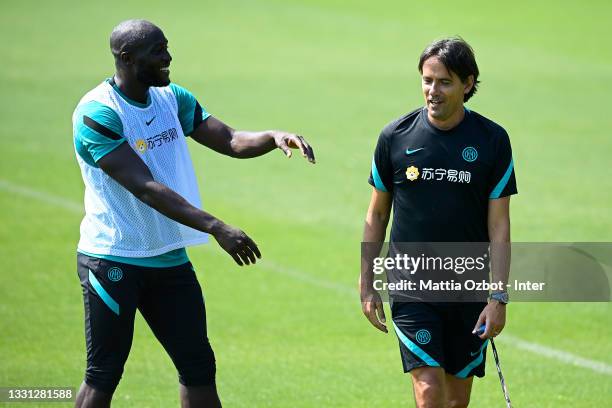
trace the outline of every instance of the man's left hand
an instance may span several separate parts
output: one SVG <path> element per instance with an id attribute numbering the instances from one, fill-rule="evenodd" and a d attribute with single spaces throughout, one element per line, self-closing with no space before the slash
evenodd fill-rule
<path id="1" fill-rule="evenodd" d="M 473 332 L 475 334 L 480 327 L 484 324 L 486 325 L 485 332 L 478 336 L 482 339 L 485 339 L 494 337 L 500 334 L 505 325 L 506 315 L 506 305 L 502 304 L 495 300 L 491 300 L 484 308 L 479 317 Z"/>
<path id="2" fill-rule="evenodd" d="M 291 157 L 292 155 L 291 149 L 299 149 L 301 152 L 303 157 L 307 158 L 310 163 L 315 164 L 315 159 L 314 152 L 312 148 L 302 136 L 294 134 L 283 132 L 275 132 L 273 135 L 276 146 L 284 152 L 287 157 Z"/>

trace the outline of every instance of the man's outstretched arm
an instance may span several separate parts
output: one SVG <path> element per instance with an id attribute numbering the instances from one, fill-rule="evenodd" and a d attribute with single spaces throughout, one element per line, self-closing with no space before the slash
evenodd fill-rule
<path id="1" fill-rule="evenodd" d="M 302 136 L 281 131 L 272 130 L 256 132 L 236 130 L 214 117 L 210 116 L 199 124 L 190 136 L 199 143 L 215 151 L 228 156 L 238 158 L 251 158 L 263 155 L 277 148 L 281 149 L 287 157 L 292 157 L 291 149 L 299 149 L 304 157 L 311 163 L 316 163 L 313 149 Z"/>
<path id="2" fill-rule="evenodd" d="M 373 287 L 373 269 L 372 271 L 373 258 L 377 256 L 385 239 L 386 229 L 390 216 L 392 201 L 392 194 L 373 188 L 371 199 L 368 209 L 364 226 L 363 243 L 361 259 L 361 270 L 359 283 L 362 308 L 363 313 L 373 326 L 384 332 L 387 332 L 383 304 L 379 294 Z"/>
<path id="3" fill-rule="evenodd" d="M 212 215 L 197 208 L 164 184 L 155 181 L 148 167 L 126 142 L 111 152 L 99 159 L 97 163 L 102 170 L 143 202 L 169 218 L 182 224 L 206 233 L 213 235 L 219 244 L 235 261 L 239 265 L 254 263 L 261 255 L 257 245 L 242 231 L 224 223 Z"/>

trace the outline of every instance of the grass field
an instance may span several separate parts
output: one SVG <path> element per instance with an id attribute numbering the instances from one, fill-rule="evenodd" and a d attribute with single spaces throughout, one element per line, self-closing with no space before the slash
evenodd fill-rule
<path id="1" fill-rule="evenodd" d="M 502 124 L 511 135 L 520 194 L 512 199 L 512 232 L 514 241 L 612 241 L 611 104 L 612 52 L 608 42 L 612 4 L 604 1 L 570 2 L 438 2 L 344 1 L 102 2 L 46 2 L 3 0 L 0 10 L 3 63 L 0 67 L 0 152 L 0 386 L 79 386 L 85 365 L 81 294 L 74 264 L 83 189 L 72 145 L 71 114 L 81 95 L 114 72 L 107 39 L 114 24 L 131 16 L 151 19 L 164 29 L 173 55 L 172 80 L 192 90 L 206 109 L 234 127 L 244 129 L 277 128 L 300 132 L 314 145 L 318 163 L 313 167 L 297 156 L 287 161 L 279 151 L 258 159 L 238 162 L 191 144 L 206 209 L 249 233 L 259 244 L 265 259 L 254 267 L 239 269 L 215 244 L 189 249 L 206 295 L 210 338 L 217 355 L 219 391 L 226 407 L 376 407 L 413 406 L 408 375 L 403 375 L 395 336 L 378 333 L 363 319 L 356 290 L 362 222 L 371 190 L 366 181 L 377 134 L 387 122 L 422 104 L 416 62 L 422 47 L 435 38 L 459 33 L 474 46 L 482 75 L 482 87 L 468 106 Z M 517 341 L 499 341 L 503 368 L 515 407 L 612 407 L 612 308 L 610 304 L 526 303 L 509 306 L 507 335 L 605 364 L 607 374 L 522 348 Z M 169 407 L 178 405 L 174 367 L 139 316 L 132 351 L 115 398 L 115 407 Z M 505 406 L 491 357 L 486 378 L 474 383 L 473 407 Z"/>

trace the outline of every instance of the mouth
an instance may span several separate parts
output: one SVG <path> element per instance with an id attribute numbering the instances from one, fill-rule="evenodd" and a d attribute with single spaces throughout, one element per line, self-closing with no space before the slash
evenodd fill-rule
<path id="1" fill-rule="evenodd" d="M 440 106 L 443 102 L 443 101 L 435 99 L 436 100 L 431 99 L 433 100 L 428 100 L 428 102 L 432 107 L 436 107 Z"/>
<path id="2" fill-rule="evenodd" d="M 160 71 L 165 74 L 169 74 L 170 72 L 169 66 L 165 66 L 167 67 L 162 67 L 161 66 Z"/>

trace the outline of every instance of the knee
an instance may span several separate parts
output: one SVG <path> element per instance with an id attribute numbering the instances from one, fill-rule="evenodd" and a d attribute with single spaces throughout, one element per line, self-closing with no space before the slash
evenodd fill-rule
<path id="1" fill-rule="evenodd" d="M 465 380 L 459 380 L 448 375 L 447 380 L 450 380 L 450 383 L 447 382 L 447 395 L 446 408 L 467 408 L 470 402 L 471 388 L 472 383 L 471 379 Z"/>
<path id="2" fill-rule="evenodd" d="M 215 384 L 216 368 L 215 358 L 211 348 L 209 346 L 204 348 L 199 353 L 191 353 L 179 356 L 175 360 L 175 365 L 179 374 L 179 382 L 183 385 L 188 387 L 193 386 L 206 386 Z"/>
<path id="3" fill-rule="evenodd" d="M 417 408 L 443 408 L 446 398 L 445 387 L 443 382 L 434 377 L 435 378 L 426 378 L 413 381 L 416 404 Z"/>
<path id="4" fill-rule="evenodd" d="M 421 393 L 415 395 L 416 404 L 416 408 L 444 408 L 444 402 L 443 391 L 434 387 L 426 387 L 421 389 Z"/>
<path id="5" fill-rule="evenodd" d="M 88 367 L 85 374 L 85 383 L 92 388 L 96 390 L 112 396 L 120 381 L 123 371 L 123 366 L 108 366 L 104 367 Z"/>
<path id="6" fill-rule="evenodd" d="M 423 402 L 423 404 L 419 405 L 419 408 L 423 407 L 438 406 L 434 405 L 428 404 L 428 402 L 435 402 L 444 400 L 444 385 L 436 382 L 423 382 L 418 383 L 415 388 L 415 391 L 420 398 L 417 398 Z"/>

